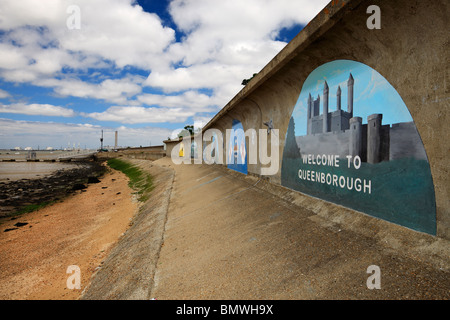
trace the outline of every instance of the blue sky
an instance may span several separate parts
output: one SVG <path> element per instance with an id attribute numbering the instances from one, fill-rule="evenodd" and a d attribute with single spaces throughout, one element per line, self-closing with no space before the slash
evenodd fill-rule
<path id="1" fill-rule="evenodd" d="M 306 125 L 307 111 L 306 107 L 309 94 L 316 100 L 319 94 L 321 100 L 320 109 L 320 114 L 323 114 L 323 93 L 324 83 L 326 80 L 329 87 L 329 101 L 328 108 L 330 113 L 336 110 L 337 97 L 336 93 L 339 85 L 341 89 L 341 109 L 347 111 L 348 88 L 347 83 L 351 72 L 354 79 L 354 94 L 353 113 L 355 117 L 362 117 L 363 124 L 367 122 L 367 117 L 372 114 L 379 113 L 383 114 L 382 124 L 389 124 L 413 121 L 408 109 L 397 92 L 382 75 L 375 70 L 362 63 L 348 60 L 338 60 L 325 64 L 315 69 L 307 78 L 304 83 L 298 100 L 293 112 L 295 123 L 295 135 L 298 136 L 306 135 Z"/>
<path id="2" fill-rule="evenodd" d="M 119 146 L 159 145 L 176 130 L 188 124 L 203 125 L 242 89 L 241 81 L 260 71 L 329 1 L 293 0 L 231 0 L 227 1 L 191 0 L 158 1 L 148 0 L 99 0 L 95 1 L 81 0 L 5 0 L 0 3 L 0 148 L 27 147 L 64 147 L 78 145 L 98 149 L 101 130 L 105 132 L 105 146 L 114 144 L 114 131 L 119 131 Z"/>

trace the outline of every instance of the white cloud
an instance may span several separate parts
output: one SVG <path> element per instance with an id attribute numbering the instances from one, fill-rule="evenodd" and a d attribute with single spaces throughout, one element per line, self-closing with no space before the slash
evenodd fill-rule
<path id="1" fill-rule="evenodd" d="M 7 98 L 11 96 L 7 91 L 0 89 L 0 99 Z"/>
<path id="2" fill-rule="evenodd" d="M 181 122 L 185 121 L 190 117 L 195 115 L 195 111 L 186 110 L 180 107 L 172 108 L 165 108 L 149 107 L 149 108 L 138 106 L 113 106 L 102 112 L 85 113 L 82 115 L 101 121 L 111 121 L 128 124 L 147 123 Z"/>
<path id="3" fill-rule="evenodd" d="M 165 92 L 174 92 L 191 89 L 209 88 L 216 89 L 225 84 L 230 83 L 236 83 L 239 88 L 242 80 L 240 75 L 244 74 L 247 67 L 236 65 L 227 65 L 216 62 L 210 62 L 203 64 L 197 64 L 190 67 L 182 67 L 175 69 L 170 72 L 160 72 L 156 71 L 151 73 L 145 83 L 145 84 L 149 86 L 162 88 Z"/>
<path id="4" fill-rule="evenodd" d="M 136 99 L 136 104 L 141 104 L 146 106 L 137 105 L 133 106 L 113 106 L 102 112 L 82 113 L 81 116 L 89 117 L 101 121 L 112 121 L 121 123 L 132 124 L 145 123 L 184 122 L 190 117 L 195 117 L 197 113 L 204 113 L 217 111 L 218 102 L 216 97 L 212 97 L 192 90 L 175 95 L 150 94 L 148 93 L 138 95 Z"/>
<path id="5" fill-rule="evenodd" d="M 94 54 L 115 62 L 119 69 L 127 65 L 132 65 L 147 70 L 151 68 L 153 63 L 169 44 L 175 40 L 175 33 L 173 29 L 163 27 L 160 18 L 155 14 L 144 12 L 140 6 L 134 5 L 132 0 L 122 1 L 102 0 L 98 1 L 77 1 L 81 11 L 81 30 L 65 30 L 59 33 L 61 46 L 68 50 L 81 51 L 87 54 Z"/>
<path id="6" fill-rule="evenodd" d="M 197 111 L 209 111 L 208 107 L 211 107 L 217 105 L 217 101 L 215 101 L 213 97 L 191 90 L 178 95 L 145 94 L 143 94 L 137 97 L 137 100 L 146 105 L 151 106 L 158 106 L 172 108 L 177 108 L 181 107 L 189 109 L 194 109 Z"/>
<path id="7" fill-rule="evenodd" d="M 0 30 L 11 30 L 27 26 L 27 29 L 20 29 L 19 36 L 14 37 L 14 33 L 9 36 L 30 46 L 34 46 L 41 43 L 37 43 L 35 35 L 40 34 L 39 39 L 46 38 L 51 40 L 61 50 L 68 52 L 82 52 L 88 55 L 95 55 L 115 62 L 118 67 L 132 65 L 149 69 L 152 63 L 151 59 L 162 52 L 174 39 L 174 30 L 162 26 L 161 21 L 157 15 L 145 12 L 131 0 L 77 0 L 76 4 L 80 9 L 80 29 L 68 29 L 66 21 L 72 15 L 65 10 L 75 2 L 68 0 L 43 0 L 39 1 L 31 0 L 3 0 L 0 15 Z"/>
<path id="8" fill-rule="evenodd" d="M 158 64 L 164 50 L 174 39 L 174 30 L 164 27 L 157 15 L 144 12 L 140 6 L 134 5 L 134 0 L 100 0 L 96 1 L 78 0 L 75 4 L 80 7 L 81 29 L 70 30 L 66 25 L 66 20 L 71 16 L 65 11 L 69 5 L 73 5 L 73 1 L 63 0 L 56 1 L 52 0 L 41 1 L 27 0 L 4 0 L 1 5 L 0 16 L 0 29 L 4 32 L 0 40 L 0 75 L 4 80 L 19 83 L 29 82 L 40 87 L 42 79 L 65 79 L 68 73 L 62 73 L 63 69 L 71 71 L 70 75 L 78 77 L 79 73 L 89 69 L 116 68 L 120 69 L 128 65 L 149 71 L 154 63 Z M 63 92 L 70 95 L 70 89 Z"/>
<path id="9" fill-rule="evenodd" d="M 15 46 L 8 44 L 0 43 L 0 68 L 9 70 L 23 67 L 27 65 L 28 59 L 23 55 L 22 50 Z"/>
<path id="10" fill-rule="evenodd" d="M 167 57 L 173 65 L 162 65 L 152 70 L 144 84 L 151 87 L 157 87 L 168 93 L 194 89 L 207 88 L 213 90 L 213 99 L 223 107 L 242 88 L 241 83 L 244 78 L 248 78 L 262 69 L 286 44 L 275 39 L 281 29 L 291 27 L 297 24 L 306 24 L 324 7 L 328 0 L 314 1 L 266 0 L 250 0 L 246 1 L 236 0 L 222 1 L 194 0 L 176 0 L 171 2 L 169 9 L 174 22 L 186 35 L 181 42 L 171 44 L 166 52 Z"/>
<path id="11" fill-rule="evenodd" d="M 52 87 L 55 93 L 63 97 L 70 96 L 84 98 L 90 98 L 102 100 L 118 104 L 124 104 L 129 103 L 128 98 L 140 93 L 143 88 L 139 85 L 144 79 L 138 76 L 128 76 L 120 79 L 107 79 L 99 83 L 91 83 L 77 79 L 65 79 L 61 80 L 57 79 L 45 79 L 40 81 L 40 85 L 46 87 Z"/>
<path id="12" fill-rule="evenodd" d="M 238 0 L 220 1 L 198 0 L 175 0 L 170 3 L 170 12 L 176 25 L 188 35 L 183 43 L 171 46 L 175 57 L 188 66 L 194 64 L 203 63 L 209 60 L 213 60 L 225 63 L 249 63 L 261 67 L 286 44 L 274 40 L 279 31 L 283 28 L 292 26 L 296 24 L 306 24 L 328 1 L 257 0 L 242 1 Z"/>
<path id="13" fill-rule="evenodd" d="M 31 115 L 50 116 L 67 117 L 71 117 L 75 116 L 75 112 L 71 109 L 66 108 L 58 106 L 54 106 L 49 104 L 26 104 L 19 103 L 15 104 L 6 105 L 0 104 L 0 113 L 9 113 Z"/>

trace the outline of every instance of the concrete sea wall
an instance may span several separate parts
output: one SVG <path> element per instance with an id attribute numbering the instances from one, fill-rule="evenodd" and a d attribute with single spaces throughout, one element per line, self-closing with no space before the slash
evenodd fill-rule
<path id="1" fill-rule="evenodd" d="M 317 68 L 332 61 L 345 60 L 359 62 L 377 71 L 397 92 L 406 106 L 419 133 L 430 169 L 434 191 L 435 211 L 431 213 L 435 219 L 435 229 L 432 233 L 440 237 L 450 239 L 450 186 L 448 153 L 450 142 L 447 120 L 450 115 L 448 77 L 449 45 L 450 41 L 448 32 L 449 10 L 447 1 L 436 0 L 424 2 L 403 0 L 396 1 L 382 0 L 376 2 L 381 14 L 381 29 L 368 29 L 367 22 L 369 15 L 366 10 L 374 2 L 362 0 L 331 1 L 331 2 L 210 121 L 202 130 L 218 129 L 226 136 L 226 130 L 231 129 L 234 120 L 240 121 L 244 129 L 267 129 L 265 122 L 272 121 L 274 128 L 279 129 L 279 153 L 281 159 L 285 145 L 285 139 L 290 119 L 306 79 Z M 272 183 L 282 185 L 282 171 L 283 161 L 280 160 L 278 174 L 266 177 Z M 260 162 L 247 165 L 249 174 L 260 175 L 264 166 Z M 179 141 L 165 141 L 168 155 Z M 355 95 L 355 116 L 358 108 Z M 401 144 L 401 133 L 399 139 L 395 144 Z M 423 151 L 409 151 L 415 154 Z"/>

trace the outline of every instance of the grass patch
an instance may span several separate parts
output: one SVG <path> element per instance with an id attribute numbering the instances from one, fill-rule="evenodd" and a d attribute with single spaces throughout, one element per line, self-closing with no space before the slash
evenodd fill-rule
<path id="1" fill-rule="evenodd" d="M 18 210 L 14 215 L 14 216 L 32 212 L 43 208 L 51 205 L 57 202 L 58 201 L 46 201 L 48 202 L 43 202 L 39 204 L 34 204 L 28 205 Z"/>
<path id="2" fill-rule="evenodd" d="M 143 171 L 136 166 L 131 164 L 128 162 L 116 158 L 107 160 L 108 166 L 114 169 L 123 172 L 130 179 L 129 184 L 130 188 L 136 191 L 136 194 L 138 194 L 138 200 L 144 202 L 149 198 L 150 194 L 154 187 L 153 184 L 152 177 L 150 174 Z"/>

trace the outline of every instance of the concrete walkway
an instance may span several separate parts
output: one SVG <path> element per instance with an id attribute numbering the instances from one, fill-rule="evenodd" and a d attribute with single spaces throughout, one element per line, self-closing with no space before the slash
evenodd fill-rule
<path id="1" fill-rule="evenodd" d="M 156 187 L 152 196 L 93 280 L 85 299 L 270 299 L 450 299 L 449 258 L 450 247 L 448 241 L 417 232 L 338 206 L 269 184 L 263 179 L 239 174 L 220 166 L 194 165 L 174 165 L 168 158 L 153 161 L 132 160 L 155 177 Z M 379 266 L 381 289 L 368 289 L 367 280 L 372 275 L 366 272 L 370 265 Z"/>
<path id="2" fill-rule="evenodd" d="M 175 169 L 174 187 L 172 191 L 163 243 L 158 262 L 151 297 L 160 299 L 450 299 L 449 256 L 449 242 L 419 233 L 349 210 L 308 197 L 303 206 L 293 204 L 303 197 L 287 191 L 282 194 L 265 182 L 253 177 L 247 177 L 224 168 L 202 165 L 173 165 L 168 158 L 155 162 Z M 368 289 L 367 280 L 371 274 L 366 273 L 370 265 L 379 266 L 381 275 L 381 289 Z M 330 207 L 334 207 L 334 213 L 326 218 L 312 210 L 320 208 L 331 213 Z M 344 224 L 350 213 L 357 225 Z M 368 224 L 374 230 L 366 232 Z M 387 235 L 396 232 L 399 237 Z M 340 218 L 344 223 L 335 222 Z"/>

